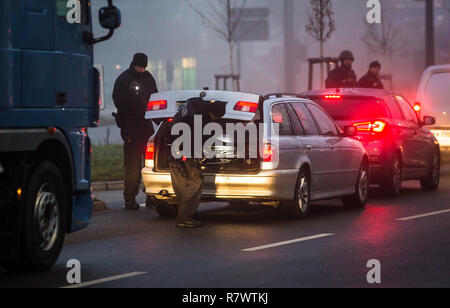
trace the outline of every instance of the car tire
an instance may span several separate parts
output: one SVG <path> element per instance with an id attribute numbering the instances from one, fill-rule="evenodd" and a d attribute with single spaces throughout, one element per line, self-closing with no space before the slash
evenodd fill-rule
<path id="1" fill-rule="evenodd" d="M 400 154 L 396 154 L 393 159 L 392 164 L 389 171 L 389 175 L 387 179 L 381 184 L 381 187 L 386 196 L 394 198 L 398 197 L 400 195 L 402 183 L 402 176 L 403 172 L 402 161 Z"/>
<path id="2" fill-rule="evenodd" d="M 432 163 L 427 177 L 420 180 L 421 186 L 423 190 L 428 191 L 434 191 L 438 189 L 439 188 L 440 180 L 440 169 L 441 165 L 440 158 L 440 153 L 437 149 L 433 155 Z"/>
<path id="3" fill-rule="evenodd" d="M 161 200 L 154 197 L 150 197 L 152 201 L 152 205 L 155 209 L 157 213 L 160 217 L 168 217 L 173 218 L 178 216 L 178 205 L 173 205 Z"/>
<path id="4" fill-rule="evenodd" d="M 58 169 L 53 163 L 47 162 L 43 162 L 37 166 L 31 177 L 26 189 L 23 202 L 24 206 L 24 221 L 23 226 L 20 232 L 20 256 L 15 260 L 2 260 L 0 265 L 8 271 L 12 272 L 23 271 L 46 271 L 53 267 L 59 257 L 61 251 L 63 246 L 67 227 L 67 207 L 66 191 L 63 179 Z"/>
<path id="5" fill-rule="evenodd" d="M 347 196 L 342 199 L 344 206 L 348 208 L 365 208 L 368 199 L 369 189 L 369 178 L 370 180 L 369 171 L 369 166 L 367 161 L 364 161 L 361 166 L 358 174 L 358 178 L 357 182 L 355 186 L 355 194 Z"/>
<path id="6" fill-rule="evenodd" d="M 300 220 L 306 218 L 309 214 L 311 206 L 311 179 L 309 174 L 306 169 L 302 169 L 299 174 L 298 180 L 296 186 L 295 194 L 295 198 L 293 201 L 283 202 L 281 204 L 284 211 L 285 216 L 288 218 Z"/>

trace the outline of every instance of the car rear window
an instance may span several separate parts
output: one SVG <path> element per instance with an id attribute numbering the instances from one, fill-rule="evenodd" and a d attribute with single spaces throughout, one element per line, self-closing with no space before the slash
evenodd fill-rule
<path id="1" fill-rule="evenodd" d="M 310 97 L 316 102 L 336 121 L 340 121 L 356 119 L 389 117 L 389 114 L 383 101 L 376 98 L 360 97 L 346 97 L 327 99 L 323 97 Z"/>

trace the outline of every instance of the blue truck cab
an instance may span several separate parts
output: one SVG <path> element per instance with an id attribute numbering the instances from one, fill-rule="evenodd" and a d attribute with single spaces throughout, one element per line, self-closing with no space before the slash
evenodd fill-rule
<path id="1" fill-rule="evenodd" d="M 94 38 L 92 32 L 91 4 L 89 0 L 1 0 L 0 5 L 0 227 L 0 265 L 7 270 L 46 270 L 51 268 L 57 260 L 63 245 L 65 234 L 79 230 L 87 226 L 90 220 L 93 202 L 91 193 L 90 164 L 91 143 L 87 132 L 89 127 L 97 126 L 99 119 L 99 72 L 93 66 L 93 44 L 112 38 L 114 30 L 121 24 L 120 11 L 108 0 L 108 6 L 100 9 L 99 16 L 100 24 L 110 32 L 104 37 Z"/>

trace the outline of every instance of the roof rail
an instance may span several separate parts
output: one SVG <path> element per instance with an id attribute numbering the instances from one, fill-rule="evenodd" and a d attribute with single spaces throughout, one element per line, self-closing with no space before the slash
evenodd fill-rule
<path id="1" fill-rule="evenodd" d="M 301 96 L 297 93 L 270 93 L 272 94 L 267 94 L 262 96 L 264 101 L 265 100 L 266 100 L 274 98 L 293 97 L 297 98 Z"/>

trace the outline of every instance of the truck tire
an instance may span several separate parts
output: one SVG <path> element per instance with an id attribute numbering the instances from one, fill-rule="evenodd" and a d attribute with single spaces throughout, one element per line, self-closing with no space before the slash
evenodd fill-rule
<path id="1" fill-rule="evenodd" d="M 367 162 L 368 161 L 364 161 L 361 166 L 359 171 L 358 178 L 355 188 L 355 192 L 353 195 L 347 196 L 342 199 L 344 207 L 351 208 L 365 208 L 368 199 L 369 185 L 369 166 Z"/>
<path id="2" fill-rule="evenodd" d="M 165 202 L 154 197 L 149 197 L 152 201 L 152 205 L 155 209 L 157 213 L 160 217 L 168 217 L 173 218 L 178 216 L 178 205 L 172 205 Z"/>
<path id="3" fill-rule="evenodd" d="M 67 228 L 67 206 L 66 191 L 63 179 L 58 169 L 53 163 L 47 162 L 43 162 L 37 166 L 30 178 L 24 196 L 24 221 L 22 229 L 20 232 L 20 248 L 21 254 L 18 260 L 2 260 L 0 265 L 8 271 L 46 271 L 53 267 L 59 257 L 64 241 Z"/>
<path id="4" fill-rule="evenodd" d="M 439 188 L 440 180 L 440 153 L 437 149 L 433 155 L 433 160 L 427 177 L 420 180 L 421 186 L 423 190 L 428 191 L 434 191 L 438 189 Z"/>
<path id="5" fill-rule="evenodd" d="M 311 206 L 311 181 L 309 173 L 305 169 L 301 169 L 296 187 L 295 194 L 295 198 L 293 201 L 283 202 L 281 203 L 284 214 L 287 218 L 300 220 L 306 218 L 309 214 Z"/>
<path id="6" fill-rule="evenodd" d="M 402 179 L 403 170 L 402 165 L 402 160 L 400 154 L 396 154 L 394 158 L 390 169 L 388 178 L 384 180 L 384 181 L 381 185 L 381 187 L 384 192 L 386 196 L 390 197 L 395 198 L 399 196 L 401 191 Z"/>

